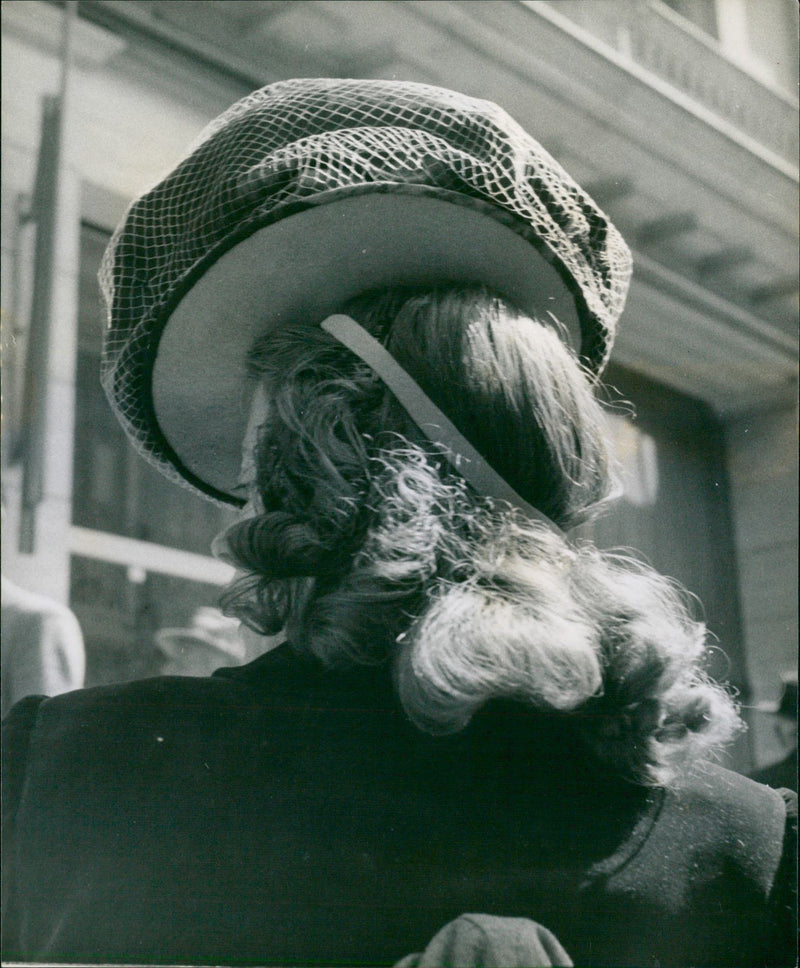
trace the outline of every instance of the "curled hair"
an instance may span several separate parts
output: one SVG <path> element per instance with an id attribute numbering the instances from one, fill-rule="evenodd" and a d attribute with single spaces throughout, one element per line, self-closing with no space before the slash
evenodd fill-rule
<path id="1" fill-rule="evenodd" d="M 416 428 L 372 371 L 321 329 L 287 327 L 264 338 L 252 351 L 251 368 L 267 387 L 271 407 L 256 450 L 259 514 L 235 526 L 226 536 L 232 558 L 247 573 L 223 598 L 223 608 L 266 635 L 284 628 L 293 647 L 327 663 L 391 663 L 400 701 L 414 724 L 431 733 L 457 732 L 488 701 L 502 697 L 520 700 L 541 711 L 571 718 L 597 756 L 621 774 L 642 783 L 667 783 L 684 762 L 710 753 L 734 734 L 739 722 L 726 691 L 702 674 L 706 630 L 692 618 L 684 592 L 668 580 L 629 558 L 577 543 L 502 503 L 474 493 Z M 580 365 L 552 326 L 530 319 L 483 289 L 448 289 L 422 293 L 395 290 L 359 299 L 348 311 L 382 341 L 425 391 L 520 494 L 564 529 L 592 518 L 611 492 L 603 412 Z"/>

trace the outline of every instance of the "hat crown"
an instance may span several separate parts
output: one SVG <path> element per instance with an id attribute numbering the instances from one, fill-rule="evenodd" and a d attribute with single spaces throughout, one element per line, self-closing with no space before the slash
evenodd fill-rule
<path id="1" fill-rule="evenodd" d="M 247 96 L 209 125 L 173 172 L 133 204 L 109 246 L 99 275 L 109 314 L 102 368 L 103 385 L 124 427 L 142 452 L 161 466 L 174 463 L 159 435 L 148 384 L 161 334 L 175 306 L 200 276 L 225 252 L 253 232 L 303 210 L 357 194 L 391 192 L 434 197 L 478 209 L 524 238 L 557 270 L 576 303 L 582 331 L 581 353 L 589 369 L 599 373 L 609 357 L 616 321 L 624 306 L 631 270 L 630 251 L 609 220 L 551 156 L 503 110 L 491 102 L 424 84 L 381 80 L 300 79 L 277 82 Z"/>

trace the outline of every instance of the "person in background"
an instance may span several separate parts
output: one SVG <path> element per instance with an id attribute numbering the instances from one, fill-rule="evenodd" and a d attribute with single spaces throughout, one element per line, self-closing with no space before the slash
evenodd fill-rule
<path id="1" fill-rule="evenodd" d="M 599 550 L 572 531 L 597 515 L 614 493 L 603 411 L 596 394 L 632 274 L 630 252 L 615 227 L 548 153 L 495 104 L 406 81 L 318 80 L 284 81 L 251 94 L 215 121 L 177 169 L 131 207 L 108 250 L 101 276 L 109 310 L 102 382 L 135 447 L 172 479 L 244 510 L 215 548 L 239 569 L 222 606 L 257 634 L 285 639 L 253 662 L 203 678 L 161 678 L 18 704 L 6 721 L 6 957 L 46 962 L 328 965 L 457 964 L 479 964 L 484 950 L 582 965 L 794 965 L 796 798 L 715 766 L 714 755 L 742 727 L 732 700 L 704 671 L 706 636 L 676 584 L 627 557 Z"/>
<path id="2" fill-rule="evenodd" d="M 2 598 L 0 608 L 0 641 L 2 649 L 2 713 L 3 717 L 21 698 L 32 695 L 54 696 L 81 688 L 84 683 L 86 659 L 82 632 L 77 619 L 69 608 L 44 596 L 25 590 L 3 575 L 1 581 Z"/>
<path id="3" fill-rule="evenodd" d="M 797 747 L 798 683 L 797 670 L 781 676 L 782 686 L 780 698 L 777 703 L 764 703 L 754 707 L 757 711 L 766 713 L 774 717 L 776 736 L 784 755 L 774 762 L 752 773 L 751 777 L 758 782 L 779 789 L 783 787 L 797 791 L 798 775 Z"/>
<path id="4" fill-rule="evenodd" d="M 160 629 L 155 635 L 155 645 L 162 658 L 161 675 L 192 675 L 199 676 L 210 675 L 219 667 L 241 665 L 247 658 L 247 649 L 239 630 L 239 623 L 235 620 L 224 616 L 216 609 L 202 606 L 193 613 L 189 627 L 172 627 Z"/>

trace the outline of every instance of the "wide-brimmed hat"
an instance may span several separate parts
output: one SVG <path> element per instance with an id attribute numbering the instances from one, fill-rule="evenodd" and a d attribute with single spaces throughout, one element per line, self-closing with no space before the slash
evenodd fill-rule
<path id="1" fill-rule="evenodd" d="M 154 640 L 157 649 L 170 664 L 169 668 L 170 674 L 209 674 L 220 666 L 241 664 L 247 657 L 246 645 L 242 640 L 238 620 L 224 616 L 215 608 L 201 607 L 195 612 L 188 627 L 174 627 L 162 628 L 155 633 Z"/>
<path id="2" fill-rule="evenodd" d="M 632 272 L 629 249 L 608 219 L 551 156 L 497 105 L 450 91 L 410 82 L 314 79 L 279 82 L 247 96 L 213 123 L 178 168 L 132 205 L 106 251 L 100 278 L 109 313 L 101 379 L 114 410 L 137 449 L 167 475 L 217 500 L 238 505 L 237 481 L 249 396 L 245 360 L 253 341 L 269 329 L 289 323 L 316 325 L 359 293 L 395 285 L 484 284 L 533 316 L 554 316 L 576 338 L 575 348 L 590 371 L 598 375 L 607 361 Z"/>

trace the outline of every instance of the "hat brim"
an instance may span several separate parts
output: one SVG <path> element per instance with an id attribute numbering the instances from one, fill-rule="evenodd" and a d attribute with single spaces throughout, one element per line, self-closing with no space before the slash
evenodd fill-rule
<path id="1" fill-rule="evenodd" d="M 246 365 L 247 354 L 259 336 L 289 323 L 316 326 L 354 296 L 367 291 L 395 285 L 482 284 L 494 289 L 527 313 L 546 319 L 551 313 L 568 330 L 576 352 L 580 351 L 581 327 L 578 306 L 560 273 L 528 240 L 488 213 L 431 196 L 371 193 L 340 198 L 310 207 L 263 227 L 228 249 L 202 274 L 175 306 L 161 335 L 153 368 L 152 397 L 155 418 L 163 435 L 182 465 L 208 495 L 237 505 L 243 502 L 238 480 L 252 388 Z"/>
<path id="2" fill-rule="evenodd" d="M 203 630 L 186 628 L 165 628 L 158 631 L 155 636 L 155 643 L 158 649 L 162 654 L 171 659 L 181 659 L 188 653 L 204 650 L 211 653 L 241 661 L 245 658 L 245 650 L 243 646 L 236 645 L 230 646 L 214 638 Z"/>

